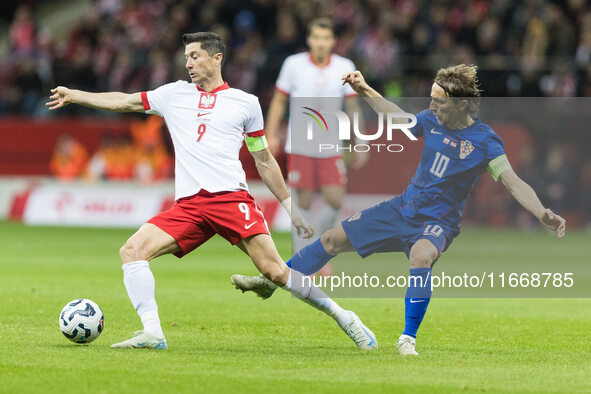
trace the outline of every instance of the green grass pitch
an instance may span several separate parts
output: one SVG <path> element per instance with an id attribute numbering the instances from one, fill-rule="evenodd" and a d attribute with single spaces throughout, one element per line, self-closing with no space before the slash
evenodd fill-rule
<path id="1" fill-rule="evenodd" d="M 28 227 L 18 224 L 0 223 L 0 392 L 14 393 L 235 392 L 485 392 L 591 392 L 591 299 L 433 299 L 419 333 L 418 358 L 401 358 L 393 345 L 403 326 L 403 301 L 399 299 L 338 299 L 343 307 L 355 310 L 378 337 L 380 350 L 360 353 L 333 321 L 282 291 L 263 303 L 250 294 L 242 294 L 231 287 L 229 278 L 232 273 L 256 273 L 249 259 L 218 236 L 182 260 L 167 255 L 152 262 L 161 319 L 170 349 L 165 351 L 109 349 L 109 344 L 126 338 L 141 326 L 124 289 L 118 254 L 119 247 L 133 231 L 121 230 Z M 460 258 L 463 247 L 472 250 L 492 244 L 500 244 L 492 258 L 504 261 L 529 262 L 521 241 L 526 238 L 528 247 L 539 245 L 545 257 L 567 260 L 589 255 L 588 234 L 571 231 L 556 250 L 554 239 L 542 232 L 529 233 L 468 229 L 454 243 L 440 264 Z M 70 343 L 58 329 L 58 315 L 65 302 L 81 297 L 90 298 L 100 305 L 105 315 L 105 331 L 93 344 L 80 346 Z M 289 257 L 289 236 L 277 233 L 274 237 L 282 256 Z M 402 254 L 393 255 L 393 264 L 408 264 Z"/>

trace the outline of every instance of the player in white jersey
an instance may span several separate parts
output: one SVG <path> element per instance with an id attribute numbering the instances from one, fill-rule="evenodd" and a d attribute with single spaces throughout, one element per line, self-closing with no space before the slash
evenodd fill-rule
<path id="1" fill-rule="evenodd" d="M 269 145 L 274 155 L 278 152 L 280 141 L 278 130 L 290 97 L 315 98 L 331 98 L 330 106 L 340 111 L 344 102 L 346 111 L 350 114 L 360 111 L 356 101 L 357 94 L 347 83 L 344 87 L 338 76 L 355 70 L 355 65 L 351 60 L 332 53 L 335 42 L 333 22 L 327 18 L 318 18 L 309 23 L 307 30 L 307 43 L 310 51 L 289 56 L 283 63 L 276 84 L 276 89 L 267 115 L 266 129 L 269 139 Z M 288 125 L 285 151 L 289 156 L 289 181 L 296 193 L 296 201 L 304 216 L 310 220 L 314 219 L 314 226 L 319 235 L 334 226 L 346 191 L 347 174 L 341 151 L 310 149 L 310 145 L 294 142 L 292 135 L 291 119 Z M 319 212 L 309 213 L 316 190 L 320 190 L 326 205 Z M 353 152 L 353 168 L 359 168 L 364 165 L 368 157 L 365 153 Z M 306 242 L 293 237 L 294 253 L 306 245 Z M 331 274 L 330 266 L 326 265 L 318 274 Z M 339 146 L 338 136 L 334 135 L 334 141 L 328 141 L 335 147 Z"/>
<path id="2" fill-rule="evenodd" d="M 74 103 L 94 108 L 122 112 L 143 112 L 157 114 L 164 117 L 173 141 L 175 152 L 175 186 L 176 202 L 170 209 L 157 215 L 142 226 L 124 245 L 120 251 L 125 284 L 129 297 L 143 324 L 143 330 L 131 339 L 111 345 L 116 348 L 168 348 L 162 331 L 154 295 L 155 283 L 149 264 L 150 259 L 169 253 L 181 257 L 199 246 L 217 233 L 248 254 L 259 271 L 269 279 L 305 302 L 334 318 L 337 323 L 353 340 L 360 349 L 377 349 L 376 337 L 361 322 L 354 312 L 344 310 L 300 273 L 289 269 L 281 259 L 270 236 L 264 216 L 248 192 L 245 175 L 239 160 L 239 151 L 244 141 L 253 155 L 261 178 L 290 214 L 297 233 L 309 238 L 314 232 L 297 211 L 291 211 L 291 199 L 278 166 L 269 150 L 264 134 L 261 108 L 256 97 L 239 90 L 230 88 L 222 79 L 221 67 L 225 58 L 225 46 L 219 35 L 211 32 L 184 34 L 186 66 L 192 82 L 178 81 L 151 91 L 129 94 L 116 92 L 104 93 L 92 93 L 60 87 L 53 89 L 47 106 L 52 110 Z"/>

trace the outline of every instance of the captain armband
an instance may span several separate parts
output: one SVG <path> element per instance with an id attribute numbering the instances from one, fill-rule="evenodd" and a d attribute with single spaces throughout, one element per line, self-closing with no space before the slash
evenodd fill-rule
<path id="1" fill-rule="evenodd" d="M 247 147 L 249 151 L 254 152 L 260 151 L 265 149 L 268 147 L 268 143 L 265 136 L 263 134 L 262 136 L 256 137 L 252 137 L 246 136 L 245 138 L 245 142 Z"/>
<path id="2" fill-rule="evenodd" d="M 512 168 L 507 158 L 506 154 L 503 154 L 490 161 L 487 168 L 488 171 L 494 180 L 496 182 L 501 174 L 507 170 Z"/>

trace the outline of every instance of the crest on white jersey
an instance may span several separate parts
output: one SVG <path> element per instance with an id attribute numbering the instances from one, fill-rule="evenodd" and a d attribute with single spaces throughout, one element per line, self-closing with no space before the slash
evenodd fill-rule
<path id="1" fill-rule="evenodd" d="M 212 93 L 202 92 L 201 95 L 198 108 L 201 109 L 210 109 L 214 108 L 216 101 L 216 95 Z"/>
<path id="2" fill-rule="evenodd" d="M 463 159 L 469 155 L 474 149 L 474 148 L 470 141 L 462 140 L 460 146 L 460 159 Z"/>

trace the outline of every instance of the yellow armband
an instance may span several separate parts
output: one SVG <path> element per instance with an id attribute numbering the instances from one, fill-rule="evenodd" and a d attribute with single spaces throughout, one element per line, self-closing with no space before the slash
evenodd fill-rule
<path id="1" fill-rule="evenodd" d="M 505 154 L 504 154 L 495 158 L 489 162 L 487 169 L 490 174 L 494 180 L 496 182 L 501 174 L 507 170 L 512 168 Z"/>
<path id="2" fill-rule="evenodd" d="M 269 146 L 268 145 L 266 138 L 264 135 L 257 137 L 250 137 L 246 136 L 245 138 L 245 142 L 247 147 L 249 151 L 254 152 L 260 151 L 265 149 Z"/>

